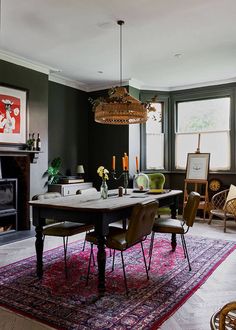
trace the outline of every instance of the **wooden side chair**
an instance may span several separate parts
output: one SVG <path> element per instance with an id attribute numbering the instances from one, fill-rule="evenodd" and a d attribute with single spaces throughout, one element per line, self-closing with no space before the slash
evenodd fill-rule
<path id="1" fill-rule="evenodd" d="M 114 265 L 115 249 L 121 252 L 122 265 L 123 269 L 125 288 L 128 296 L 128 291 L 124 260 L 123 252 L 136 244 L 140 243 L 142 250 L 147 279 L 149 279 L 147 266 L 144 252 L 143 247 L 143 242 L 150 233 L 151 233 L 156 214 L 158 207 L 158 203 L 155 201 L 138 204 L 134 206 L 129 222 L 127 229 L 120 228 L 112 226 L 109 227 L 109 233 L 106 238 L 106 246 L 109 248 L 114 250 L 113 257 L 113 262 L 112 269 L 114 269 Z M 86 239 L 93 244 L 96 244 L 97 241 L 96 236 L 94 231 L 86 234 Z M 89 262 L 87 281 L 89 276 L 90 268 L 90 264 Z"/>
<path id="2" fill-rule="evenodd" d="M 224 223 L 224 232 L 226 232 L 226 224 L 227 220 L 236 220 L 236 198 L 229 194 L 230 189 L 226 189 L 224 190 L 219 192 L 214 195 L 213 196 L 211 200 L 211 207 L 209 219 L 208 224 L 211 224 L 213 216 L 215 216 L 218 218 L 222 219 Z"/>
<path id="3" fill-rule="evenodd" d="M 188 264 L 189 266 L 189 270 L 191 270 L 191 266 L 190 263 L 186 244 L 184 236 L 188 231 L 190 226 L 192 227 L 195 219 L 198 207 L 200 200 L 200 194 L 196 192 L 191 192 L 188 197 L 186 205 L 183 212 L 182 220 L 172 219 L 173 218 L 167 219 L 156 219 L 153 226 L 150 246 L 149 259 L 149 270 L 151 266 L 152 251 L 155 233 L 161 233 L 180 234 L 181 236 L 182 244 L 185 258 L 187 257 Z"/>
<path id="4" fill-rule="evenodd" d="M 222 307 L 222 308 L 212 315 L 210 322 L 211 329 L 214 330 L 221 330 L 232 329 L 236 329 L 236 301 L 235 301 L 228 303 Z"/>
<path id="5" fill-rule="evenodd" d="M 67 255 L 68 237 L 74 235 L 78 234 L 92 230 L 95 226 L 82 223 L 78 223 L 66 221 L 62 222 L 55 221 L 54 219 L 46 219 L 45 221 L 45 225 L 46 225 L 43 229 L 43 235 L 44 235 L 43 239 L 45 239 L 45 236 L 51 236 L 62 237 L 63 239 L 64 254 L 65 272 L 66 278 L 68 277 L 67 264 Z M 40 194 L 33 196 L 32 200 L 40 200 L 56 198 L 61 197 L 61 194 L 57 192 L 45 192 L 47 193 Z"/>

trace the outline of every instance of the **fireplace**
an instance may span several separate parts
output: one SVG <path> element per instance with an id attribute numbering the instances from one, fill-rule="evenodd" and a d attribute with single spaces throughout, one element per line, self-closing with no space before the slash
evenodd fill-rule
<path id="1" fill-rule="evenodd" d="M 18 187 L 17 182 L 17 178 L 10 178 L 8 179 L 0 179 L 0 233 L 3 233 L 18 229 L 17 198 Z"/>
<path id="2" fill-rule="evenodd" d="M 10 214 L 6 217 L 2 216 L 1 214 L 6 206 L 2 205 L 2 211 L 0 207 L 0 235 L 3 229 L 28 230 L 30 229 L 29 201 L 30 197 L 30 164 L 35 163 L 37 159 L 40 152 L 34 151 L 22 150 L 18 150 L 10 148 L 6 149 L 0 147 L 0 159 L 2 176 L 1 181 L 6 183 L 8 180 L 8 186 L 9 199 L 12 192 L 13 198 L 12 202 L 7 207 L 9 206 L 9 210 L 12 209 L 16 210 Z M 2 195 L 4 191 L 4 188 L 2 188 Z M 15 180 L 15 183 L 12 182 Z M 13 214 L 15 211 L 15 215 Z"/>

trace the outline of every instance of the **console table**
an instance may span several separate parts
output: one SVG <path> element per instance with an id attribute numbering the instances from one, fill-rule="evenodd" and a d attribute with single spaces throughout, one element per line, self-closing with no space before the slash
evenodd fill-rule
<path id="1" fill-rule="evenodd" d="M 51 192 L 58 192 L 63 196 L 65 196 L 76 195 L 79 190 L 84 190 L 92 187 L 94 185 L 90 182 L 85 182 L 83 183 L 58 184 L 54 184 L 48 185 L 48 191 Z"/>

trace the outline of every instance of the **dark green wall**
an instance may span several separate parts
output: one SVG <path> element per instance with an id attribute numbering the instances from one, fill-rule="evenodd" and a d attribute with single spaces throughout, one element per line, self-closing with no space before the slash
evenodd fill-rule
<path id="1" fill-rule="evenodd" d="M 94 114 L 91 109 L 91 105 L 90 104 L 89 113 L 89 176 L 95 187 L 99 188 L 101 185 L 101 180 L 97 173 L 97 168 L 102 165 L 106 167 L 110 172 L 112 164 L 112 155 L 116 155 L 116 166 L 118 173 L 122 173 L 121 172 L 122 165 L 121 160 L 124 153 L 125 152 L 129 153 L 129 134 L 127 125 L 107 125 L 96 123 L 94 120 Z M 89 93 L 89 97 L 95 99 L 102 95 L 106 95 L 108 91 L 98 91 L 100 92 Z M 123 184 L 122 180 L 117 183 L 110 179 L 108 183 L 109 188 L 117 187 L 119 185 Z"/>
<path id="2" fill-rule="evenodd" d="M 76 166 L 79 164 L 83 164 L 86 172 L 86 176 L 88 179 L 88 108 L 87 93 L 64 85 L 49 81 L 49 108 L 48 119 L 50 124 L 49 127 L 48 137 L 49 153 L 49 162 L 56 157 L 61 157 L 62 161 L 62 172 L 65 174 L 76 174 Z"/>
<path id="3" fill-rule="evenodd" d="M 41 137 L 43 154 L 41 153 L 36 164 L 32 164 L 30 168 L 31 187 L 30 192 L 31 197 L 35 194 L 41 192 L 44 188 L 45 179 L 41 178 L 43 173 L 47 168 L 48 164 L 48 77 L 47 75 L 30 69 L 1 60 L 0 61 L 0 83 L 8 84 L 9 86 L 13 86 L 17 88 L 28 90 L 28 127 L 27 131 L 30 132 L 40 133 Z"/>

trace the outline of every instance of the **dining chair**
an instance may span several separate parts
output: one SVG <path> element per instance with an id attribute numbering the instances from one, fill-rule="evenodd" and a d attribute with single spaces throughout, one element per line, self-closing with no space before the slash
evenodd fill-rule
<path id="1" fill-rule="evenodd" d="M 91 230 L 95 228 L 93 227 L 95 226 L 82 223 L 73 222 L 65 221 L 59 222 L 53 219 L 45 219 L 45 226 L 43 229 L 43 241 L 45 240 L 45 236 L 50 236 L 61 237 L 63 238 L 64 258 L 65 268 L 65 272 L 66 278 L 68 277 L 67 264 L 67 254 L 68 240 L 69 236 L 70 236 L 90 231 Z M 40 200 L 51 199 L 61 197 L 61 194 L 57 192 L 48 192 L 44 193 L 35 195 L 32 199 L 35 200 Z M 84 250 L 84 245 L 83 248 Z"/>
<path id="2" fill-rule="evenodd" d="M 152 255 L 154 239 L 155 233 L 161 233 L 180 234 L 185 258 L 187 257 L 188 264 L 189 266 L 189 270 L 191 270 L 191 267 L 188 254 L 187 247 L 184 236 L 188 231 L 190 227 L 192 227 L 194 223 L 198 207 L 200 200 L 200 194 L 196 192 L 191 192 L 188 197 L 186 205 L 183 212 L 182 218 L 181 220 L 175 219 L 169 218 L 171 219 L 156 219 L 153 226 L 152 231 L 150 246 L 149 255 L 149 264 L 148 268 L 150 271 Z"/>
<path id="3" fill-rule="evenodd" d="M 133 209 L 131 215 L 129 219 L 128 228 L 126 229 L 113 226 L 109 226 L 109 233 L 106 237 L 106 247 L 114 250 L 113 254 L 112 271 L 114 267 L 115 250 L 121 251 L 121 256 L 125 288 L 128 296 L 128 290 L 124 259 L 123 252 L 140 242 L 141 246 L 147 278 L 148 280 L 149 278 L 146 260 L 143 247 L 143 242 L 150 233 L 151 233 L 156 214 L 158 207 L 158 202 L 153 200 L 154 201 L 144 202 L 136 205 Z M 85 239 L 89 241 L 92 245 L 97 243 L 97 238 L 95 233 L 96 232 L 92 231 L 87 233 Z M 88 281 L 90 271 L 90 267 L 92 256 L 92 248 L 91 250 L 90 259 L 88 268 L 87 281 Z"/>
<path id="4" fill-rule="evenodd" d="M 226 226 L 227 220 L 236 220 L 236 190 L 235 186 L 232 185 L 231 184 L 230 188 L 219 192 L 212 196 L 210 214 L 208 224 L 211 224 L 213 216 L 215 216 L 223 220 L 224 232 L 226 232 Z M 234 194 L 230 193 L 230 189 L 235 191 Z"/>
<path id="5" fill-rule="evenodd" d="M 236 301 L 233 301 L 226 304 L 216 312 L 213 314 L 210 320 L 210 325 L 212 330 L 219 330 L 232 329 L 236 329 Z"/>
<path id="6" fill-rule="evenodd" d="M 149 179 L 149 188 L 152 189 L 164 189 L 165 181 L 166 181 L 165 176 L 163 173 L 159 172 L 154 172 L 156 173 L 148 173 L 147 175 Z M 160 216 L 165 215 L 169 215 L 171 214 L 171 210 L 169 207 L 161 206 L 163 207 L 159 207 L 157 213 L 157 215 L 160 219 Z"/>

